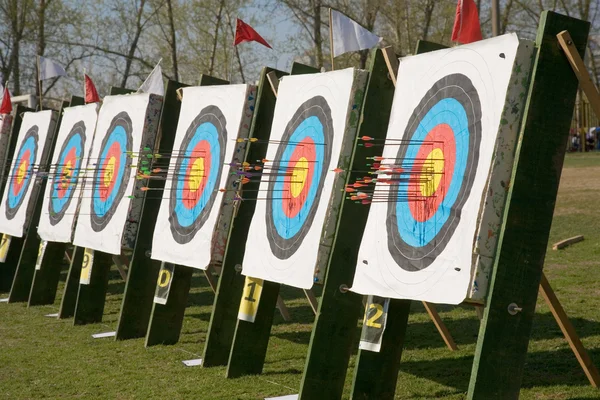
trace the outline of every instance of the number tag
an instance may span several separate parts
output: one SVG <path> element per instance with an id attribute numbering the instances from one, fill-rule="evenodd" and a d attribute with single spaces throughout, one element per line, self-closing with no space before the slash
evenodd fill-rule
<path id="1" fill-rule="evenodd" d="M 8 252 L 11 240 L 11 236 L 6 234 L 3 234 L 1 239 L 0 240 L 0 262 L 3 263 L 7 260 L 6 259 Z"/>
<path id="2" fill-rule="evenodd" d="M 41 269 L 43 258 L 46 248 L 48 242 L 44 240 L 42 240 L 39 247 L 37 261 L 36 259 L 35 269 L 37 270 L 41 270 Z"/>
<path id="3" fill-rule="evenodd" d="M 174 265 L 169 263 L 162 263 L 158 278 L 157 283 L 154 299 L 154 303 L 161 304 L 163 305 L 167 303 L 168 297 L 170 290 L 173 278 L 174 272 Z"/>
<path id="4" fill-rule="evenodd" d="M 86 285 L 90 285 L 90 280 L 93 263 L 94 255 L 94 249 L 85 248 L 81 270 L 80 279 L 80 284 Z"/>
<path id="5" fill-rule="evenodd" d="M 254 323 L 257 313 L 264 280 L 250 277 L 246 277 L 238 315 L 238 319 L 249 322 Z"/>
<path id="6" fill-rule="evenodd" d="M 360 349 L 375 352 L 379 352 L 381 347 L 382 337 L 385 329 L 387 318 L 389 303 L 390 299 L 386 298 L 369 295 L 367 301 L 359 346 Z"/>

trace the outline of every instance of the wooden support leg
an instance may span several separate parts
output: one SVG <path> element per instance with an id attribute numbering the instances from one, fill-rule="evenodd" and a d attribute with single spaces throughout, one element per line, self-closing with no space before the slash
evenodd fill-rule
<path id="1" fill-rule="evenodd" d="M 74 317 L 74 325 L 82 325 L 92 323 L 97 323 L 102 321 L 103 314 L 108 286 L 110 268 L 112 264 L 112 258 L 110 254 L 95 251 L 91 267 L 90 284 L 79 284 L 79 288 Z"/>
<path id="2" fill-rule="evenodd" d="M 263 366 L 266 356 L 275 307 L 279 296 L 280 284 L 264 280 L 261 294 L 255 321 L 252 323 L 238 319 L 228 364 L 227 373 L 227 378 L 235 378 L 246 375 L 254 375 L 262 373 Z"/>
<path id="3" fill-rule="evenodd" d="M 84 248 L 75 246 L 72 253 L 71 259 L 60 307 L 58 318 L 61 319 L 69 318 L 74 316 L 79 286 L 79 282 L 84 254 Z"/>
<path id="4" fill-rule="evenodd" d="M 394 400 L 397 378 L 399 371 L 411 301 L 391 299 L 389 303 L 387 324 L 382 339 L 380 352 L 374 352 L 363 350 L 359 350 L 356 363 L 351 398 L 353 400 Z"/>
<path id="5" fill-rule="evenodd" d="M 580 340 L 574 328 L 561 304 L 550 285 L 545 275 L 542 274 L 539 291 L 548 305 L 555 319 L 587 377 L 590 383 L 593 387 L 598 388 L 600 384 L 600 374 Z"/>
<path id="6" fill-rule="evenodd" d="M 311 289 L 307 289 L 309 290 L 303 290 L 308 300 L 312 310 L 315 315 L 316 315 L 318 307 L 318 300 Z"/>
<path id="7" fill-rule="evenodd" d="M 29 231 L 25 236 L 21 253 L 15 274 L 9 297 L 9 303 L 20 302 L 27 302 L 28 300 L 31 289 L 40 242 L 40 238 L 38 237 L 36 232 Z"/>
<path id="8" fill-rule="evenodd" d="M 5 262 L 0 264 L 0 292 L 10 292 L 19 261 L 24 241 L 24 238 L 10 237 L 10 242 L 6 244 L 8 246 Z M 8 240 L 3 235 L 2 240 Z"/>
<path id="9" fill-rule="evenodd" d="M 443 339 L 447 346 L 451 351 L 456 351 L 457 347 L 449 331 L 439 315 L 434 305 L 426 302 L 422 302 L 427 312 L 434 323 L 439 333 Z"/>
<path id="10" fill-rule="evenodd" d="M 537 298 L 564 158 L 578 82 L 564 54 L 558 50 L 557 34 L 564 30 L 569 30 L 579 54 L 585 53 L 590 23 L 544 10 L 541 16 L 536 43 L 538 50 L 534 60 L 534 64 L 509 191 L 491 277 L 484 317 L 481 322 L 467 399 L 518 399 Z M 511 312 L 509 307 L 514 304 L 518 312 Z"/>
<path id="11" fill-rule="evenodd" d="M 40 269 L 35 270 L 29 298 L 28 306 L 53 304 L 56 297 L 56 293 L 61 272 L 66 245 L 66 243 L 50 242 L 46 242 L 44 250 L 39 252 L 37 263 Z"/>
<path id="12" fill-rule="evenodd" d="M 218 280 L 214 275 L 213 273 L 213 269 L 210 265 L 204 272 L 205 277 L 207 280 L 214 294 L 215 293 L 216 293 L 217 288 Z"/>
<path id="13" fill-rule="evenodd" d="M 190 288 L 194 269 L 179 265 L 174 265 L 174 269 L 171 278 L 171 285 L 167 302 L 166 304 L 153 303 L 153 306 L 145 342 L 145 346 L 147 347 L 159 344 L 176 344 L 179 340 L 181 331 Z"/>
<path id="14" fill-rule="evenodd" d="M 278 295 L 277 300 L 277 308 L 279 311 L 283 319 L 287 322 L 291 321 L 291 317 L 289 313 L 289 311 L 284 302 L 284 301 L 280 295 Z"/>

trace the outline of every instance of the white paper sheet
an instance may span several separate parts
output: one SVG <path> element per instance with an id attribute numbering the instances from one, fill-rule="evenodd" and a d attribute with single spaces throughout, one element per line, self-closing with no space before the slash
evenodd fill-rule
<path id="1" fill-rule="evenodd" d="M 328 203 L 332 193 L 335 174 L 334 169 L 338 166 L 347 120 L 355 73 L 354 68 L 332 72 L 284 77 L 280 83 L 271 134 L 266 156 L 265 173 L 261 180 L 257 204 L 248 235 L 243 264 L 243 275 L 269 280 L 305 289 L 312 287 L 323 226 L 328 210 Z M 314 195 L 321 187 L 320 197 Z M 288 178 L 282 174 L 292 173 Z M 320 172 L 324 178 L 317 178 Z M 313 145 L 304 140 L 312 140 Z"/>
<path id="2" fill-rule="evenodd" d="M 132 193 L 137 169 L 137 158 L 145 131 L 146 117 L 146 112 L 149 102 L 150 94 L 137 94 L 133 95 L 106 96 L 98 116 L 94 144 L 90 153 L 89 172 L 89 177 L 85 182 L 79 216 L 77 223 L 74 240 L 75 245 L 118 255 L 121 251 L 121 241 L 131 201 L 129 197 Z M 104 214 L 113 216 L 102 226 L 92 222 L 92 201 L 102 200 L 100 194 L 95 194 L 94 189 L 109 191 L 101 184 L 95 184 L 95 170 L 101 153 L 103 140 L 116 129 L 111 128 L 114 118 L 120 115 L 129 117 L 130 125 L 132 154 L 119 154 L 120 162 L 131 162 L 131 169 L 126 183 L 126 187 L 120 200 L 113 210 Z M 110 169 L 115 168 L 115 174 L 119 172 L 118 164 L 113 163 Z M 109 171 L 108 167 L 99 167 L 104 172 Z"/>
<path id="3" fill-rule="evenodd" d="M 437 303 L 457 304 L 465 299 L 472 279 L 475 236 L 478 218 L 493 157 L 510 78 L 519 44 L 516 35 L 507 35 L 467 45 L 401 59 L 392 111 L 382 163 L 396 164 L 404 170 L 403 174 L 379 176 L 383 178 L 416 178 L 415 170 L 419 164 L 429 162 L 428 168 L 441 178 L 437 181 L 431 177 L 436 192 L 421 187 L 420 193 L 436 193 L 426 201 L 439 197 L 442 203 L 425 211 L 415 204 L 431 204 L 414 200 L 420 195 L 409 197 L 410 201 L 389 201 L 389 192 L 396 186 L 378 182 L 375 189 L 380 201 L 375 201 L 372 205 L 358 256 L 356 272 L 352 290 L 359 293 L 395 298 L 421 300 Z M 442 126 L 445 132 L 454 132 L 454 143 L 443 139 L 442 133 L 430 134 Z M 397 140 L 405 138 L 420 139 L 407 145 Z M 416 149 L 424 149 L 431 147 L 431 152 L 422 155 Z M 478 154 L 471 164 L 466 154 Z M 451 148 L 455 149 L 456 157 L 450 157 Z M 479 144 L 470 140 L 478 136 L 480 140 Z M 401 158 L 399 148 L 407 149 Z M 447 203 L 453 194 L 456 201 Z M 457 98 L 464 104 L 457 107 Z M 396 212 L 398 224 L 391 213 Z M 436 146 L 446 146 L 435 151 Z M 399 235 L 392 236 L 394 229 Z M 456 176 L 464 177 L 455 181 Z M 411 134 L 405 137 L 405 131 Z M 414 222 L 421 219 L 426 222 Z"/>
<path id="4" fill-rule="evenodd" d="M 81 106 L 65 108 L 52 159 L 43 201 L 42 211 L 38 228 L 38 234 L 44 240 L 56 242 L 71 242 L 73 234 L 75 222 L 90 152 L 92 146 L 98 114 L 98 104 L 90 104 Z M 80 163 L 78 169 L 76 163 Z"/>
<path id="5" fill-rule="evenodd" d="M 37 172 L 41 164 L 47 161 L 49 132 L 55 128 L 56 113 L 49 110 L 34 113 L 28 112 L 24 114 L 15 151 L 8 176 L 2 201 L 0 205 L 0 232 L 17 237 L 22 237 L 27 223 L 39 190 L 35 182 L 43 180 Z M 34 163 L 25 162 L 27 156 L 32 150 L 35 154 Z"/>
<path id="6" fill-rule="evenodd" d="M 247 85 L 213 86 L 189 87 L 183 89 L 183 100 L 173 150 L 174 156 L 170 161 L 165 189 L 154 232 L 151 256 L 154 259 L 201 269 L 206 269 L 211 259 L 211 243 L 224 194 L 219 190 L 225 188 L 229 176 L 230 166 L 236 145 L 236 139 L 240 130 L 248 130 L 247 124 L 242 124 L 243 119 L 254 99 L 250 94 L 252 87 Z M 203 153 L 210 148 L 213 155 Z"/>

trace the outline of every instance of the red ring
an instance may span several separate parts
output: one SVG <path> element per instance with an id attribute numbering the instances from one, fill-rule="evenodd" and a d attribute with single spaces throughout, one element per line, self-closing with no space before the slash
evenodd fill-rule
<path id="1" fill-rule="evenodd" d="M 120 169 L 121 158 L 122 152 L 121 147 L 119 143 L 114 141 L 108 150 L 101 166 L 101 170 L 99 186 L 99 191 L 100 197 L 102 201 L 106 201 L 112 192 L 115 186 L 117 177 Z M 108 187 L 104 187 L 104 179 L 108 162 L 112 156 L 115 158 L 115 163 L 112 178 Z"/>
<path id="2" fill-rule="evenodd" d="M 179 179 L 184 179 L 183 196 L 182 202 L 187 209 L 193 209 L 198 203 L 201 198 L 209 178 L 212 165 L 211 164 L 212 160 L 210 150 L 210 143 L 206 140 L 200 140 L 193 149 L 188 164 L 185 175 Z M 200 158 L 204 158 L 204 171 L 197 190 L 193 191 L 190 185 L 192 169 L 194 162 Z"/>
<path id="3" fill-rule="evenodd" d="M 297 144 L 292 154 L 288 163 L 288 167 L 285 173 L 292 174 L 297 163 L 303 156 L 308 162 L 307 164 L 308 168 L 307 175 L 301 191 L 296 198 L 292 196 L 291 188 L 293 176 L 285 176 L 282 195 L 282 205 L 284 213 L 288 218 L 292 218 L 298 215 L 306 200 L 311 186 L 315 170 L 316 151 L 314 142 L 311 137 L 306 137 Z"/>

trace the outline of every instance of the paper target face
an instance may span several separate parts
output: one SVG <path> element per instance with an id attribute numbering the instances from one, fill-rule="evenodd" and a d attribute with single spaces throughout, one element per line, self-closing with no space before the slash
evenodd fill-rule
<path id="1" fill-rule="evenodd" d="M 172 179 L 170 194 L 169 211 L 170 230 L 175 241 L 180 244 L 185 244 L 190 242 L 205 223 L 213 207 L 218 191 L 225 157 L 227 132 L 225 116 L 217 106 L 208 106 L 202 110 L 189 126 L 181 145 Z"/>
<path id="2" fill-rule="evenodd" d="M 107 226 L 126 191 L 131 173 L 132 156 L 130 156 L 133 148 L 132 127 L 131 120 L 127 112 L 121 112 L 114 117 L 100 146 L 99 157 L 96 161 L 93 178 L 91 209 L 91 227 L 96 232 L 100 232 Z"/>
<path id="3" fill-rule="evenodd" d="M 427 92 L 411 115 L 402 139 L 410 144 L 400 146 L 395 160 L 402 160 L 402 169 L 408 172 L 393 175 L 392 180 L 401 181 L 404 176 L 408 182 L 394 185 L 390 191 L 388 203 L 388 215 L 386 223 L 389 250 L 399 266 L 408 271 L 421 270 L 428 267 L 445 248 L 459 223 L 462 208 L 471 190 L 477 168 L 481 138 L 481 105 L 477 91 L 469 78 L 461 74 L 451 74 L 437 81 Z"/>
<path id="4" fill-rule="evenodd" d="M 272 253 L 279 259 L 287 259 L 297 251 L 311 226 L 320 202 L 325 175 L 330 165 L 332 148 L 333 127 L 330 107 L 323 96 L 315 96 L 302 104 L 287 124 L 273 162 L 274 179 L 268 185 L 268 197 L 266 207 L 267 236 Z"/>
<path id="5" fill-rule="evenodd" d="M 26 133 L 16 154 L 16 158 L 10 177 L 5 206 L 5 215 L 8 220 L 12 220 L 18 212 L 24 201 L 25 197 L 34 178 L 34 170 L 39 149 L 39 143 L 38 126 L 34 124 Z"/>
<path id="6" fill-rule="evenodd" d="M 86 128 L 84 121 L 80 121 L 73 125 L 60 150 L 54 176 L 51 183 L 50 200 L 48 204 L 49 214 L 49 220 L 51 225 L 57 225 L 63 218 L 72 200 L 79 177 L 81 168 L 85 156 Z"/>

